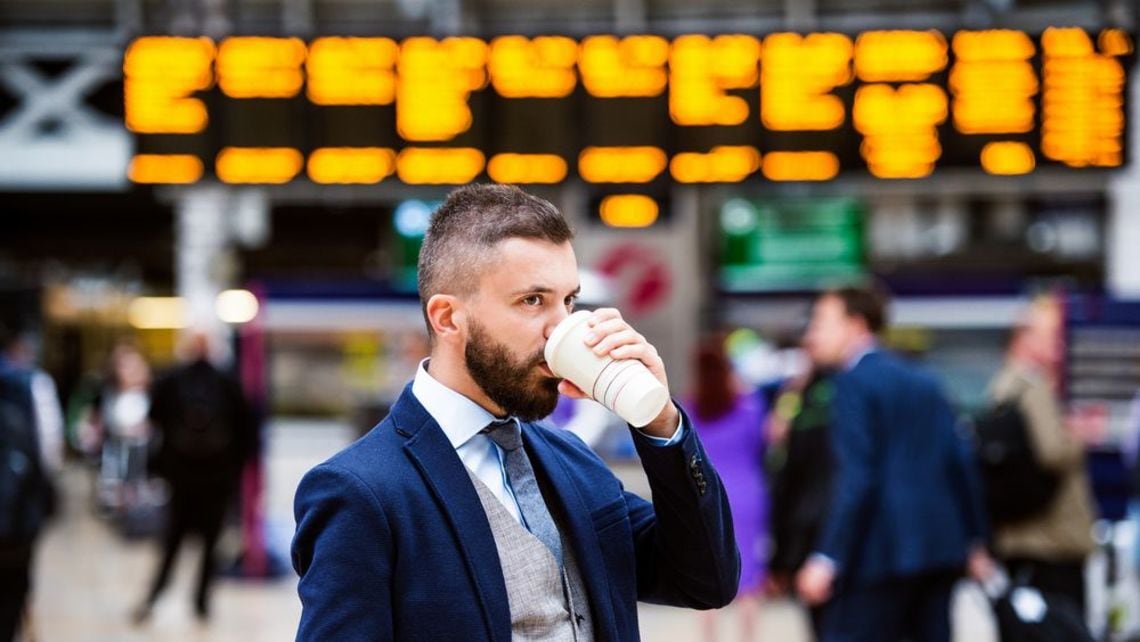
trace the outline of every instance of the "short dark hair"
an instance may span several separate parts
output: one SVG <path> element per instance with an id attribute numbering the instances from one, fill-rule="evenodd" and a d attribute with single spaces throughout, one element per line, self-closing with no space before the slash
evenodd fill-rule
<path id="1" fill-rule="evenodd" d="M 554 244 L 561 244 L 573 239 L 573 232 L 557 208 L 547 200 L 531 195 L 512 185 L 474 184 L 453 190 L 433 215 L 418 257 L 418 290 L 426 320 L 426 304 L 433 295 L 443 293 L 465 295 L 475 291 L 485 262 L 491 257 L 491 249 L 501 241 L 512 238 L 544 240 Z M 433 334 L 429 320 L 428 333 Z"/>
<path id="2" fill-rule="evenodd" d="M 879 334 L 885 326 L 887 321 L 886 309 L 890 296 L 882 288 L 875 286 L 845 286 L 825 291 L 820 297 L 833 297 L 841 301 L 848 316 L 861 318 L 872 333 Z"/>

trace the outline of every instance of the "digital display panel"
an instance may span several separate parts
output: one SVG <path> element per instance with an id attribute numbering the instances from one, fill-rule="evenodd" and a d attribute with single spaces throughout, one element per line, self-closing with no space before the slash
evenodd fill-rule
<path id="1" fill-rule="evenodd" d="M 138 139 L 129 177 L 139 183 L 190 183 L 212 178 L 229 183 L 280 184 L 302 179 L 321 184 L 372 184 L 392 180 L 410 184 L 462 184 L 476 179 L 519 184 L 556 184 L 574 176 L 589 183 L 644 191 L 670 183 L 739 183 L 749 181 L 825 181 L 848 172 L 886 179 L 922 178 L 946 167 L 975 168 L 994 175 L 1024 175 L 1040 167 L 1111 168 L 1125 164 L 1127 77 L 1134 47 L 1130 35 L 1118 29 L 1049 28 L 1037 35 L 1014 30 L 941 32 L 904 30 L 803 34 L 643 35 L 452 37 L 323 37 L 312 39 L 243 36 L 222 39 L 157 36 L 136 38 L 123 54 L 125 125 Z"/>

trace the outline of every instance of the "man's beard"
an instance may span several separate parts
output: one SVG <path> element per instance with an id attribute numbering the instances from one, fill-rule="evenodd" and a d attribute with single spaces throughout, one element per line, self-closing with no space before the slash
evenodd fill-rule
<path id="1" fill-rule="evenodd" d="M 534 421 L 551 415 L 558 401 L 558 389 L 559 380 L 538 374 L 537 367 L 545 360 L 542 352 L 515 362 L 506 346 L 497 342 L 476 322 L 472 321 L 469 328 L 469 336 L 465 351 L 466 366 L 473 380 L 491 400 L 508 414 L 524 421 Z"/>

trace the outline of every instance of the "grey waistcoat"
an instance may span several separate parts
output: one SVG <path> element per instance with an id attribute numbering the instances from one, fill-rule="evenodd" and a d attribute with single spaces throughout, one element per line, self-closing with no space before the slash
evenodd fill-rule
<path id="1" fill-rule="evenodd" d="M 489 521 L 498 553 L 507 590 L 513 642 L 590 642 L 594 639 L 588 599 L 572 547 L 565 534 L 561 535 L 565 570 L 564 574 L 549 549 L 514 518 L 495 495 L 472 473 L 468 471 Z M 567 604 L 567 590 L 572 598 Z"/>

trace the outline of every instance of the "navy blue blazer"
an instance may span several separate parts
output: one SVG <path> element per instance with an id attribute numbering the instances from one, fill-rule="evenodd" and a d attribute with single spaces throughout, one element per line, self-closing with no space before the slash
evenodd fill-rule
<path id="1" fill-rule="evenodd" d="M 491 528 L 466 469 L 437 423 L 406 387 L 387 417 L 363 438 L 305 475 L 295 497 L 296 532 L 291 552 L 303 608 L 297 639 L 307 641 L 393 640 L 435 642 L 511 641 L 511 621 L 505 584 Z M 637 600 L 704 609 L 726 606 L 736 595 L 740 569 L 727 497 L 686 416 L 684 437 L 676 445 L 657 447 L 635 431 L 635 442 L 652 489 L 653 505 L 626 491 L 602 461 L 574 435 L 531 423 L 523 423 L 524 444 L 551 506 L 573 546 L 589 597 L 598 641 L 638 641 Z"/>
<path id="2" fill-rule="evenodd" d="M 836 466 L 832 504 L 822 530 L 817 550 L 836 562 L 841 582 L 856 585 L 944 570 L 964 570 L 970 546 L 984 539 L 986 526 L 979 480 L 968 443 L 958 429 L 957 417 L 936 380 L 916 366 L 887 352 L 875 351 L 866 355 L 852 370 L 836 375 L 831 435 Z"/>

